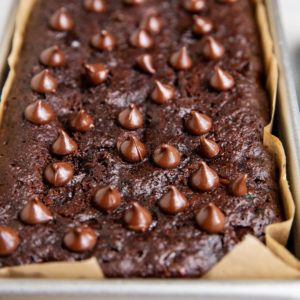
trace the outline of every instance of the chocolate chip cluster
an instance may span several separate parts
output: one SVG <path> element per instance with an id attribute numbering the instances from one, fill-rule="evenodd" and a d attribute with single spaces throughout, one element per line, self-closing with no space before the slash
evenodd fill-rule
<path id="1" fill-rule="evenodd" d="M 150 154 L 142 141 L 133 132 L 145 125 L 144 116 L 137 106 L 133 103 L 120 112 L 117 118 L 117 124 L 130 133 L 127 138 L 116 144 L 121 158 L 127 163 L 139 163 L 149 156 L 156 167 L 166 169 L 172 169 L 178 167 L 181 162 L 181 154 L 175 145 L 161 144 Z M 204 0 L 186 0 L 182 2 L 182 7 L 190 13 L 193 20 L 193 33 L 198 37 L 204 39 L 202 54 L 208 61 L 221 60 L 226 54 L 226 50 L 222 43 L 210 35 L 214 27 L 213 22 L 208 18 L 196 14 L 205 9 L 206 4 Z M 36 75 L 31 79 L 31 89 L 38 94 L 55 93 L 59 87 L 57 79 L 51 72 L 51 68 L 63 67 L 67 62 L 64 51 L 57 46 L 53 45 L 41 52 L 39 59 L 41 64 L 47 68 Z M 72 155 L 78 151 L 78 145 L 72 136 L 72 132 L 84 133 L 95 128 L 93 116 L 82 109 L 70 117 L 68 129 L 60 130 L 57 137 L 53 142 L 51 152 L 55 155 L 61 157 L 68 155 Z M 198 111 L 193 110 L 183 118 L 183 125 L 187 134 L 199 136 L 199 146 L 201 155 L 207 158 L 213 158 L 219 155 L 220 149 L 218 144 L 204 135 L 213 130 L 213 120 L 208 116 Z M 152 48 L 155 44 L 155 35 L 159 35 L 164 29 L 165 25 L 161 16 L 152 13 L 140 22 L 140 27 L 128 37 L 128 44 L 132 47 L 146 50 Z M 63 240 L 65 247 L 71 251 L 83 252 L 93 249 L 97 241 L 97 234 L 93 229 L 87 226 L 79 226 L 66 233 Z M 212 203 L 210 203 L 195 214 L 195 220 L 198 226 L 209 233 L 219 233 L 223 231 L 226 221 L 224 213 Z M 195 172 L 190 175 L 189 185 L 196 192 L 208 192 L 223 184 L 216 171 L 202 161 Z M 40 199 L 36 197 L 29 200 L 20 213 L 20 219 L 27 225 L 41 224 L 53 221 L 55 217 Z M 129 229 L 140 232 L 144 232 L 150 229 L 153 222 L 152 213 L 135 201 L 124 213 L 124 222 Z M 70 162 L 56 161 L 49 164 L 44 171 L 44 178 L 52 187 L 59 187 L 67 185 L 73 179 L 75 168 Z M 95 208 L 110 213 L 119 207 L 122 201 L 122 192 L 112 185 L 98 188 L 93 198 L 93 204 Z M 158 202 L 159 209 L 164 213 L 173 215 L 183 211 L 190 205 L 187 197 L 172 184 Z M 48 124 L 57 118 L 53 109 L 45 100 L 38 100 L 27 107 L 24 112 L 25 118 L 34 125 L 41 126 Z M 175 86 L 168 83 L 153 79 L 153 89 L 148 98 L 158 106 L 169 105 L 176 97 L 177 91 Z M 107 81 L 110 75 L 110 69 L 102 62 L 91 64 L 87 62 L 82 65 L 86 79 L 90 85 L 100 85 Z M 49 24 L 52 30 L 64 32 L 72 31 L 77 24 L 66 8 L 60 8 L 50 17 Z M 17 248 L 20 242 L 18 234 L 14 229 L 4 226 L 0 226 L 0 256 L 12 254 Z M 113 52 L 118 46 L 118 42 L 115 36 L 103 28 L 98 34 L 91 36 L 90 43 L 91 47 L 97 51 L 104 51 Z M 169 64 L 174 70 L 188 72 L 193 68 L 193 60 L 186 45 L 169 55 Z M 225 92 L 234 88 L 235 81 L 232 75 L 219 67 L 216 67 L 210 81 L 211 88 L 218 92 Z M 156 75 L 155 58 L 145 52 L 136 58 L 136 67 L 141 71 L 151 76 Z M 228 183 L 230 193 L 234 196 L 239 197 L 247 194 L 247 175 L 243 174 Z M 84 0 L 83 5 L 87 12 L 100 14 L 106 11 L 109 4 L 106 0 Z M 142 5 L 147 0 L 124 0 L 125 6 Z M 237 0 L 221 0 L 222 3 L 229 4 Z"/>

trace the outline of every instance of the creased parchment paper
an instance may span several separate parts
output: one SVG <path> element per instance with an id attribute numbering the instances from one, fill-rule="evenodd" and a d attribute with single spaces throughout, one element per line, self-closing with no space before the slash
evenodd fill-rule
<path id="1" fill-rule="evenodd" d="M 264 50 L 263 54 L 265 63 L 266 85 L 270 96 L 272 111 L 271 109 L 270 123 L 264 128 L 264 144 L 274 156 L 277 164 L 279 175 L 279 183 L 282 206 L 284 210 L 285 221 L 277 224 L 269 225 L 266 229 L 266 246 L 253 236 L 249 235 L 207 273 L 204 277 L 206 279 L 283 279 L 300 278 L 300 262 L 285 248 L 291 228 L 295 209 L 293 201 L 286 178 L 286 160 L 283 147 L 281 143 L 276 137 L 271 134 L 276 101 L 279 75 L 278 70 L 278 65 L 273 50 L 273 42 L 269 30 L 267 19 L 266 11 L 263 0 L 254 0 L 256 8 L 256 15 L 261 35 L 262 44 Z M 104 279 L 102 271 L 95 258 L 92 258 L 87 260 L 79 262 L 62 262 L 46 263 L 4 268 L 0 269 L 0 277 L 17 277 L 22 278 L 26 277 L 43 278 L 77 279 L 81 278 L 98 279 Z M 10 72 L 6 83 L 2 93 L 2 100 L 0 110 L 0 122 L 1 122 L 6 100 L 15 76 L 15 68 L 22 45 L 25 28 L 31 11 L 36 0 L 21 0 L 17 20 L 16 28 L 13 43 L 13 49 L 9 58 Z"/>

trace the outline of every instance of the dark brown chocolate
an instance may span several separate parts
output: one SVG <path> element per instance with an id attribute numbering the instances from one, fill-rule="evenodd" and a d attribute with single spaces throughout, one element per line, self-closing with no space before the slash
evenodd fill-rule
<path id="1" fill-rule="evenodd" d="M 0 184 L 1 226 L 10 226 L 20 233 L 21 245 L 0 258 L 0 267 L 49 262 L 78 261 L 95 257 L 106 277 L 172 277 L 199 278 L 215 265 L 249 233 L 264 241 L 266 226 L 282 220 L 279 202 L 277 176 L 274 159 L 263 145 L 263 129 L 270 120 L 270 106 L 265 87 L 265 75 L 253 1 L 241 0 L 231 4 L 223 4 L 218 1 L 206 1 L 201 11 L 193 12 L 183 7 L 184 0 L 161 0 L 127 1 L 137 5 L 127 5 L 124 0 L 106 1 L 106 10 L 100 13 L 91 11 L 84 6 L 84 0 L 36 0 L 24 33 L 24 41 L 15 70 L 15 75 L 5 107 L 0 134 Z M 55 93 L 37 93 L 30 88 L 30 79 L 44 69 L 39 59 L 41 52 L 55 45 L 65 53 L 65 64 L 58 67 L 46 66 L 58 84 Z M 64 236 L 70 230 L 85 225 L 94 230 L 98 237 L 93 248 L 82 252 L 73 251 L 75 243 L 68 249 L 64 243 Z M 29 200 L 36 196 L 48 208 L 54 219 L 44 224 L 28 225 L 21 220 L 20 213 Z M 226 217 L 224 230 L 212 234 L 197 223 L 196 215 L 209 203 L 213 203 Z M 220 184 L 207 192 L 191 186 L 191 178 L 199 169 L 199 163 L 203 161 L 220 176 Z M 47 165 L 55 162 L 72 164 L 74 172 L 67 184 L 56 186 L 48 182 L 43 175 Z M 180 164 L 171 169 L 161 168 L 153 162 L 154 149 L 163 144 L 173 145 L 181 154 Z M 136 163 L 130 163 L 120 154 L 120 145 L 133 133 L 143 144 L 148 153 Z M 169 192 L 168 186 L 173 186 L 188 199 L 188 206 L 182 211 L 172 214 L 159 207 L 160 200 Z M 97 191 L 108 186 L 118 189 L 121 195 L 120 206 L 110 210 L 98 207 L 93 201 Z M 130 132 L 119 123 L 118 115 L 132 103 L 143 114 L 143 126 Z M 60 128 L 65 130 L 78 146 L 77 151 L 66 156 L 58 156 L 50 150 L 57 137 Z M 65 7 L 75 26 L 69 31 L 53 30 L 49 25 L 49 19 L 60 7 Z M 213 88 L 210 83 L 216 65 L 234 77 L 234 87 L 224 92 Z M 100 51 L 91 46 L 92 36 L 105 30 L 115 37 L 117 44 L 113 51 Z M 204 57 L 203 50 L 207 36 L 212 36 L 227 49 L 221 59 L 213 61 Z M 90 82 L 83 66 L 85 64 L 103 64 L 109 71 L 107 79 L 99 85 Z M 177 71 L 170 63 L 170 57 L 184 47 L 188 48 L 188 57 L 192 59 L 192 68 Z M 151 97 L 156 81 L 172 86 L 172 96 L 160 106 Z M 185 124 L 193 110 L 211 118 L 199 132 L 192 133 Z M 131 45 L 130 38 L 135 31 L 143 28 L 154 45 L 150 48 L 138 48 Z M 247 193 L 238 197 L 232 194 L 231 185 L 239 176 L 247 173 Z M 213 157 L 202 152 L 200 138 L 216 142 L 221 150 Z M 145 27 L 148 16 L 157 16 L 163 24 L 158 34 Z M 142 218 L 130 217 L 128 225 L 124 220 L 125 213 L 131 211 L 133 201 L 148 212 L 139 214 Z M 140 55 L 150 55 L 153 63 L 144 70 L 135 62 Z M 27 107 L 41 99 L 40 106 L 34 105 L 29 118 L 35 117 L 42 126 L 33 125 L 24 114 Z M 198 24 L 198 34 L 195 29 L 197 18 L 206 18 L 209 22 Z M 174 196 L 166 204 L 170 211 Z M 43 121 L 44 112 L 52 117 Z M 130 229 L 130 225 L 137 225 L 137 231 Z M 207 182 L 196 177 L 196 183 Z M 197 119 L 191 128 L 198 128 Z M 51 107 L 51 112 L 46 108 L 45 103 Z"/>
<path id="2" fill-rule="evenodd" d="M 157 80 L 155 82 L 155 86 L 151 94 L 151 100 L 158 104 L 164 104 L 171 100 L 175 97 L 175 91 L 174 87 L 168 84 L 165 84 Z"/>
<path id="3" fill-rule="evenodd" d="M 203 49 L 203 54 L 205 57 L 206 58 L 210 60 L 217 60 L 221 59 L 224 55 L 225 51 L 224 46 L 218 41 L 214 38 L 210 36 L 209 35 L 206 39 Z"/>
<path id="4" fill-rule="evenodd" d="M 116 40 L 114 36 L 114 35 L 105 30 L 102 30 L 100 34 L 97 34 L 92 37 L 91 42 L 92 46 L 97 49 L 99 50 L 106 51 L 112 51 L 115 49 L 116 45 Z"/>
<path id="5" fill-rule="evenodd" d="M 81 109 L 79 112 L 72 115 L 69 121 L 70 128 L 76 131 L 82 132 L 86 132 L 94 128 L 93 119 L 85 110 Z"/>
<path id="6" fill-rule="evenodd" d="M 217 173 L 204 162 L 203 161 L 199 163 L 199 167 L 197 171 L 191 176 L 190 181 L 192 187 L 202 192 L 210 191 L 218 187 L 219 183 L 219 177 Z"/>
<path id="7" fill-rule="evenodd" d="M 196 217 L 196 221 L 200 228 L 210 233 L 214 234 L 222 232 L 224 228 L 225 224 L 225 217 L 221 210 L 212 203 L 210 203 L 204 207 L 197 213 Z"/>
<path id="8" fill-rule="evenodd" d="M 135 231 L 144 232 L 149 229 L 149 228 L 152 223 L 152 216 L 149 210 L 146 209 L 136 202 L 134 202 L 130 208 L 126 211 L 124 216 L 124 220 L 128 227 L 130 229 Z"/>
<path id="9" fill-rule="evenodd" d="M 63 7 L 59 9 L 50 17 L 49 23 L 52 29 L 59 31 L 70 31 L 74 28 L 75 24 L 73 19 L 71 15 L 69 13 L 66 8 Z"/>
<path id="10" fill-rule="evenodd" d="M 86 10 L 90 12 L 101 13 L 105 12 L 107 8 L 107 5 L 106 0 L 84 0 L 84 6 Z"/>
<path id="11" fill-rule="evenodd" d="M 84 66 L 87 78 L 90 83 L 94 85 L 98 85 L 102 83 L 107 80 L 109 73 L 109 71 L 105 65 L 101 64 L 84 64 Z"/>
<path id="12" fill-rule="evenodd" d="M 202 11 L 206 6 L 205 0 L 183 0 L 183 7 L 188 11 L 194 13 L 198 13 Z"/>
<path id="13" fill-rule="evenodd" d="M 183 211 L 187 208 L 188 204 L 188 202 L 185 196 L 174 186 L 170 186 L 168 192 L 160 199 L 159 204 L 160 209 L 164 212 L 170 214 L 176 214 Z"/>
<path id="14" fill-rule="evenodd" d="M 155 14 L 150 14 L 143 20 L 141 24 L 141 28 L 145 29 L 147 31 L 152 34 L 157 34 L 161 32 L 162 28 L 162 21 L 159 16 L 158 16 Z"/>
<path id="15" fill-rule="evenodd" d="M 15 252 L 18 247 L 20 243 L 20 239 L 18 233 L 13 228 L 6 226 L 4 226 L 0 225 L 0 257 L 3 256 L 7 256 Z"/>
<path id="16" fill-rule="evenodd" d="M 92 250 L 95 246 L 97 241 L 97 236 L 95 231 L 91 228 L 87 226 L 82 226 L 71 229 L 69 232 L 68 231 L 64 237 L 64 244 L 67 249 L 74 252 L 78 252 L 80 253 Z"/>
<path id="17" fill-rule="evenodd" d="M 47 207 L 40 201 L 38 197 L 29 200 L 21 211 L 20 216 L 21 219 L 24 223 L 32 225 L 41 224 L 47 223 L 53 219 L 53 217 L 51 213 Z"/>
<path id="18" fill-rule="evenodd" d="M 76 143 L 65 131 L 61 130 L 60 130 L 57 138 L 53 144 L 52 145 L 52 151 L 54 154 L 61 155 L 66 155 L 71 154 L 76 152 L 78 148 L 78 146 Z"/>
<path id="19" fill-rule="evenodd" d="M 112 186 L 106 186 L 108 187 L 101 188 L 97 190 L 93 198 L 93 204 L 94 204 L 96 208 L 109 212 L 113 211 L 114 210 L 120 206 L 121 202 L 121 197 L 120 193 L 117 188 L 116 188 Z"/>
<path id="20" fill-rule="evenodd" d="M 230 190 L 233 196 L 235 196 L 239 197 L 244 196 L 248 193 L 247 182 L 247 174 L 244 174 L 239 176 L 234 180 L 233 181 L 230 186 Z"/>
<path id="21" fill-rule="evenodd" d="M 57 46 L 53 46 L 46 49 L 41 53 L 40 58 L 41 63 L 45 65 L 45 66 L 54 67 L 59 67 L 64 65 L 65 63 L 65 56 L 63 51 Z"/>
<path id="22" fill-rule="evenodd" d="M 196 15 L 192 18 L 194 18 L 193 31 L 196 35 L 204 35 L 209 34 L 212 30 L 213 28 L 213 24 L 211 20 L 207 18 L 200 16 Z"/>
<path id="23" fill-rule="evenodd" d="M 208 139 L 203 136 L 201 137 L 200 138 L 200 150 L 201 154 L 208 158 L 212 158 L 216 157 L 219 153 L 220 150 L 218 144 L 212 140 Z"/>
<path id="24" fill-rule="evenodd" d="M 151 55 L 147 54 L 143 54 L 139 56 L 138 56 L 136 60 L 138 67 L 145 72 L 151 74 L 155 74 L 156 72 L 156 71 L 153 65 L 153 59 Z"/>
<path id="25" fill-rule="evenodd" d="M 177 167 L 180 163 L 181 156 L 179 152 L 176 147 L 166 144 L 162 144 L 156 148 L 153 154 L 153 160 L 157 166 L 162 167 L 160 168 L 171 169 Z"/>
<path id="26" fill-rule="evenodd" d="M 193 65 L 193 62 L 191 57 L 190 56 L 186 47 L 182 47 L 180 50 L 172 54 L 170 59 L 170 63 L 174 69 L 179 70 L 186 70 L 190 69 Z"/>
<path id="27" fill-rule="evenodd" d="M 154 40 L 152 36 L 144 29 L 138 29 L 131 35 L 130 40 L 131 45 L 137 48 L 141 48 L 146 49 L 152 48 L 154 45 Z"/>
<path id="28" fill-rule="evenodd" d="M 35 91 L 42 94 L 48 93 L 52 93 L 56 92 L 57 86 L 57 81 L 53 75 L 47 69 L 37 74 L 32 78 L 31 83 L 31 88 Z"/>
<path id="29" fill-rule="evenodd" d="M 71 163 L 63 162 L 54 162 L 56 163 L 52 163 L 47 166 L 44 172 L 44 176 L 47 181 L 47 182 L 56 187 L 59 187 L 64 186 L 70 182 L 73 177 L 74 173 L 74 168 Z"/>
<path id="30" fill-rule="evenodd" d="M 222 92 L 223 91 L 227 91 L 233 88 L 235 84 L 234 78 L 231 75 L 231 74 L 226 71 L 225 71 L 218 67 L 217 66 L 213 75 L 210 80 L 210 83 L 212 87 L 218 91 Z"/>
<path id="31" fill-rule="evenodd" d="M 25 110 L 24 114 L 26 119 L 32 123 L 38 125 L 44 125 L 49 123 L 54 120 L 55 116 L 55 114 L 52 108 L 49 104 L 44 101 L 40 100 L 28 105 Z"/>
<path id="32" fill-rule="evenodd" d="M 120 153 L 125 160 L 133 163 L 142 161 L 145 158 L 146 154 L 146 148 L 144 144 L 136 137 L 132 135 L 130 135 L 126 140 L 121 143 L 119 149 Z"/>
<path id="33" fill-rule="evenodd" d="M 188 131 L 192 134 L 197 135 L 199 135 L 207 133 L 211 130 L 212 126 L 212 119 L 206 115 L 196 111 L 192 111 L 188 116 L 185 121 L 185 126 Z"/>

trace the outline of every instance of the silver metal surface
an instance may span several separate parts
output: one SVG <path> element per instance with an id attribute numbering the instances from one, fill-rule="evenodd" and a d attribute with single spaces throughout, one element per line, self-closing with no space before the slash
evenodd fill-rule
<path id="1" fill-rule="evenodd" d="M 197 300 L 202 300 L 206 299 L 215 300 L 249 300 L 253 299 L 260 300 L 282 300 L 299 299 L 299 282 L 261 282 L 257 281 L 249 282 L 231 282 L 195 280 L 115 280 L 93 281 L 62 281 L 40 280 L 31 281 L 29 280 L 18 280 L 16 286 L 16 281 L 2 281 L 0 284 L 0 299 L 13 300 L 34 300 L 41 299 L 46 300 L 51 299 L 76 300 L 80 299 L 85 300 L 155 300 Z"/>
<path id="2" fill-rule="evenodd" d="M 202 300 L 206 299 L 217 300 L 249 300 L 253 299 L 274 300 L 300 299 L 300 281 L 216 281 L 194 280 L 114 280 L 93 281 L 81 280 L 71 281 L 53 280 L 1 279 L 0 284 L 0 299 L 11 300 L 46 300 L 51 299 L 74 300 L 78 299 L 91 300 L 135 300 L 139 299 L 148 300 L 175 300 L 179 299 L 190 300 Z M 278 9 L 278 4 L 276 0 L 266 0 L 274 39 L 281 72 L 281 92 L 289 105 L 283 105 L 279 102 L 276 124 L 287 153 L 289 177 L 295 200 L 300 201 L 300 186 L 297 181 L 300 176 L 299 168 L 300 164 L 300 143 L 298 131 L 300 132 L 300 120 L 295 90 L 289 64 L 289 59 L 282 31 Z"/>
<path id="3" fill-rule="evenodd" d="M 299 108 L 297 99 L 297 95 L 289 53 L 283 32 L 280 16 L 278 0 L 266 0 L 271 28 L 273 38 L 275 42 L 275 50 L 279 65 L 280 72 L 279 95 L 282 101 L 278 101 L 277 111 L 278 113 L 276 125 L 278 134 L 285 148 L 287 157 L 287 170 L 290 187 L 294 197 L 296 206 L 296 213 L 293 233 L 294 247 L 297 257 L 300 258 L 300 245 L 299 241 L 300 233 L 300 164 L 300 121 Z"/>
<path id="4" fill-rule="evenodd" d="M 0 0 L 1 7 L 0 12 L 0 68 L 0 85 L 2 85 L 6 70 L 7 64 L 7 57 L 9 53 L 11 40 L 14 28 L 15 19 L 17 8 L 18 0 Z"/>

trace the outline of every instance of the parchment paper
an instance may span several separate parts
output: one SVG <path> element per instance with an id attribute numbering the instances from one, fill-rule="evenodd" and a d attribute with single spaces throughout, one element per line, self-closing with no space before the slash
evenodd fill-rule
<path id="1" fill-rule="evenodd" d="M 280 141 L 275 137 L 271 135 L 276 99 L 278 84 L 278 65 L 273 50 L 273 42 L 269 30 L 266 12 L 264 4 L 262 0 L 254 0 L 256 7 L 256 15 L 261 35 L 266 72 L 266 86 L 270 96 L 272 111 L 271 109 L 270 123 L 264 128 L 264 144 L 275 157 L 280 176 L 279 183 L 282 206 L 284 210 L 285 217 L 285 221 L 277 224 L 269 225 L 266 229 L 266 246 L 255 237 L 249 235 L 206 274 L 203 278 L 210 279 L 283 279 L 300 278 L 300 262 L 285 248 L 291 228 L 295 210 L 294 204 L 286 178 L 286 160 L 283 147 Z M 20 277 L 78 279 L 83 278 L 103 279 L 104 277 L 100 267 L 95 258 L 79 262 L 62 262 L 35 264 L 30 265 L 4 268 L 0 269 L 0 277 Z M 2 100 L 0 108 L 0 122 L 1 122 L 6 100 L 15 76 L 15 72 L 14 68 L 17 64 L 20 50 L 22 46 L 24 33 L 29 15 L 36 0 L 21 0 L 19 11 L 17 17 L 17 23 L 13 43 L 13 49 L 9 58 L 10 72 L 6 83 L 2 93 Z"/>

